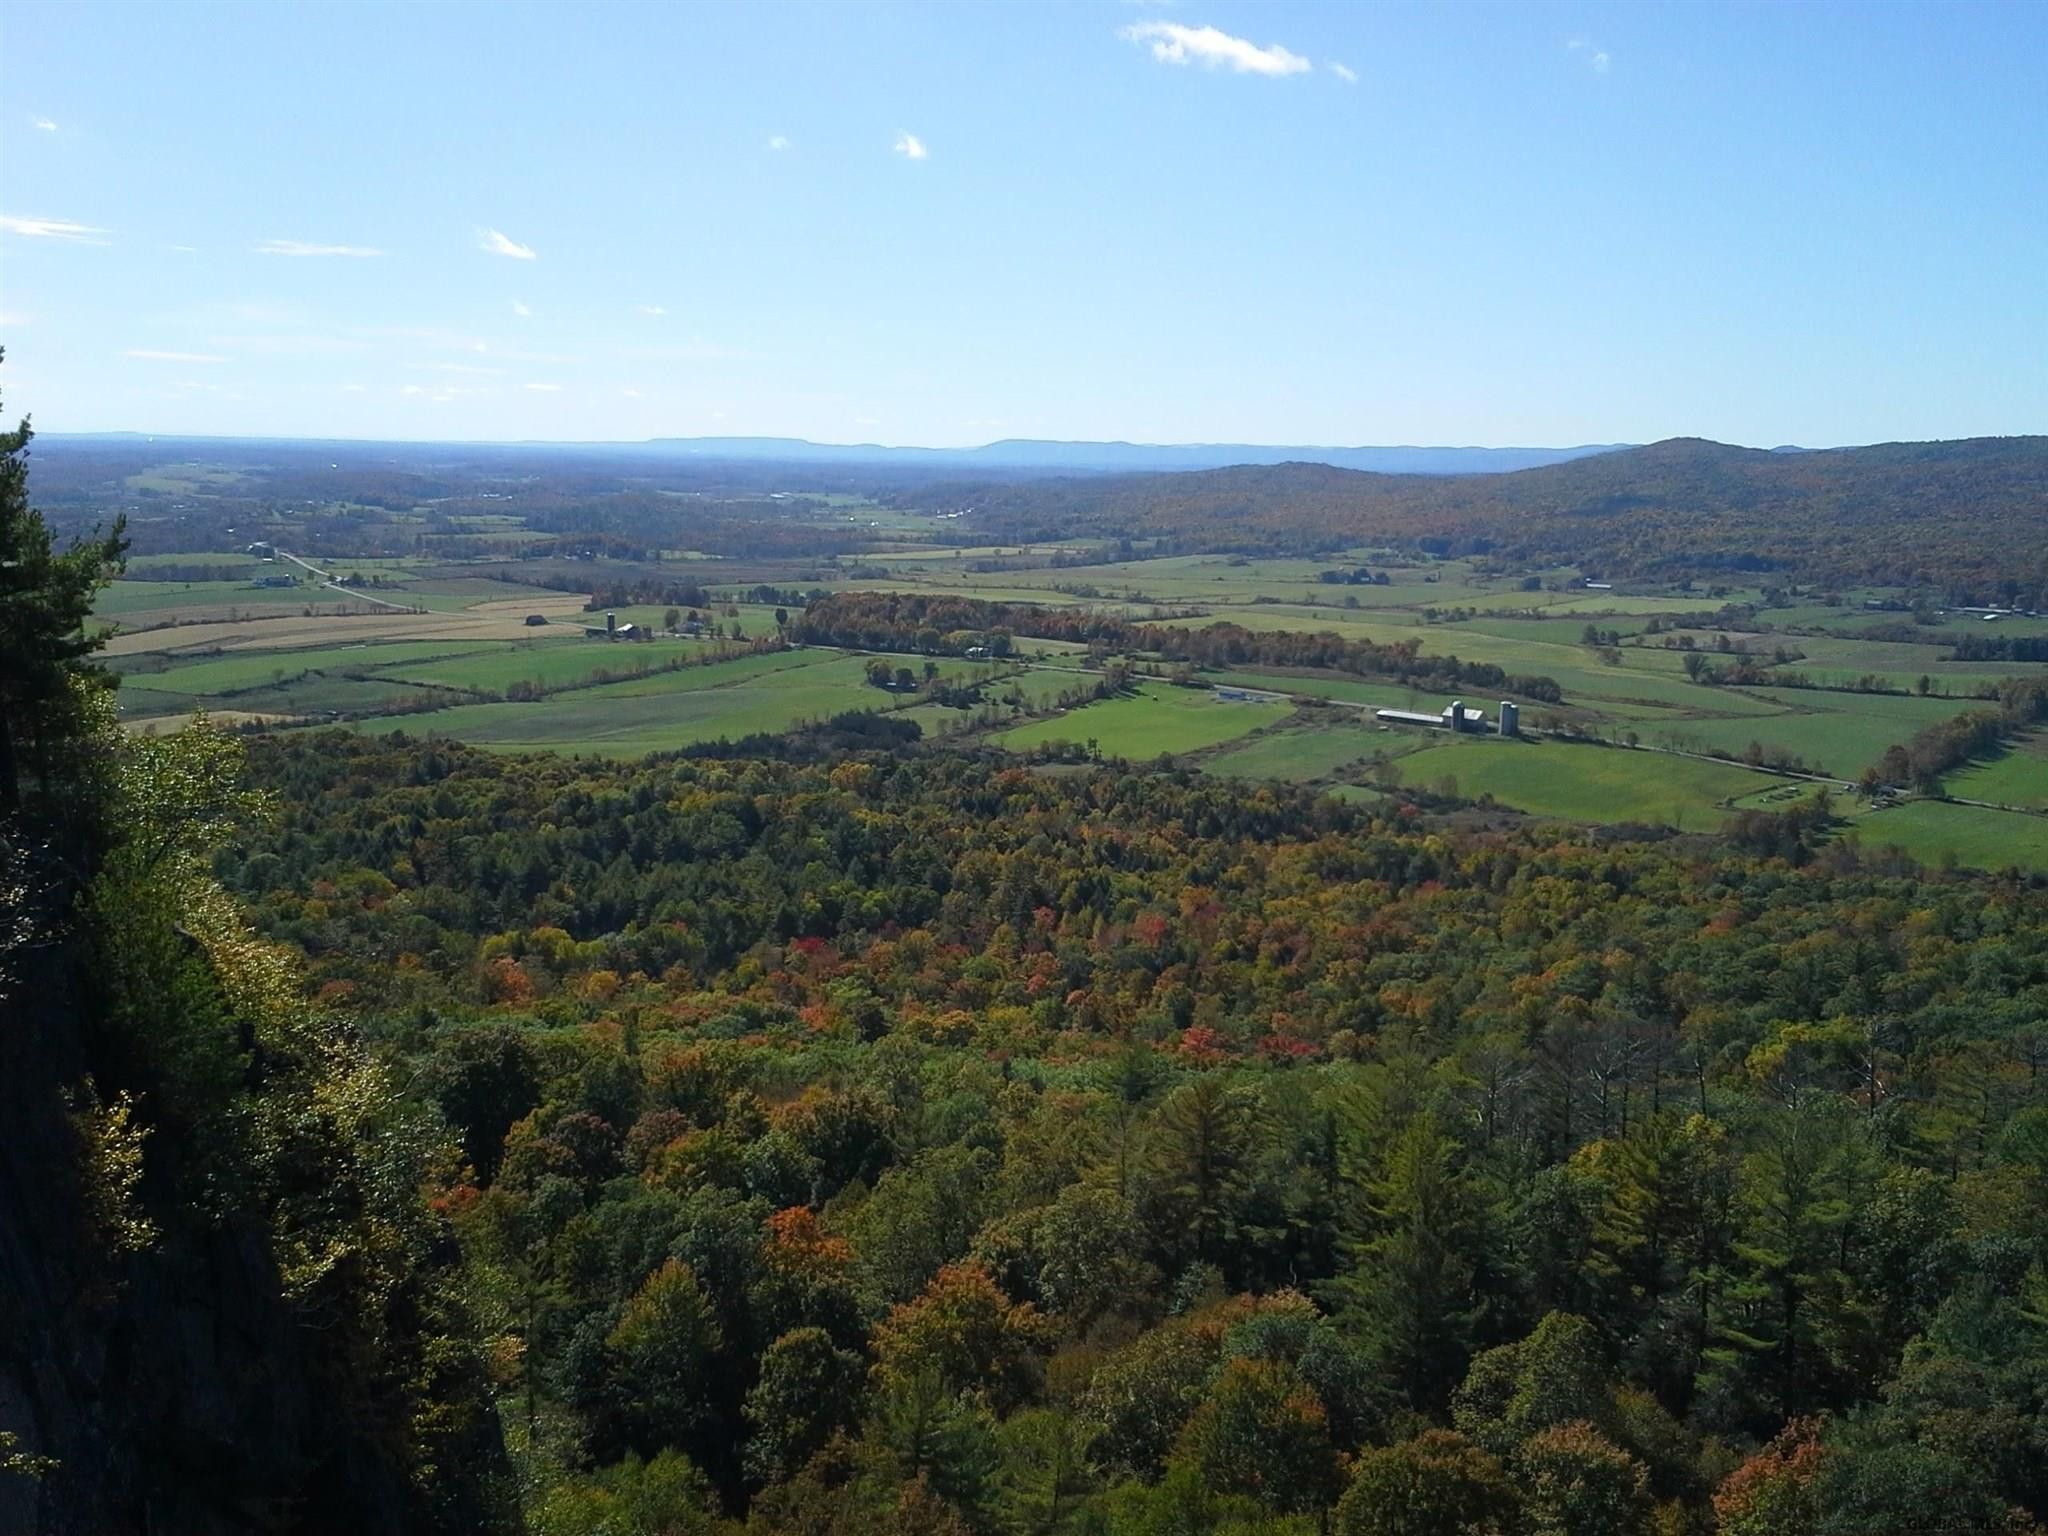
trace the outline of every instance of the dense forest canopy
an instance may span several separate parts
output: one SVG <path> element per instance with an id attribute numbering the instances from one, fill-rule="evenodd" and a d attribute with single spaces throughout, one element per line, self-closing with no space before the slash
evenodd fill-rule
<path id="1" fill-rule="evenodd" d="M 2047 1387 L 2048 907 L 2039 889 L 1920 877 L 1827 849 L 1800 868 L 1699 842 L 1617 841 L 1553 832 L 1453 834 L 1296 795 L 1109 770 L 1063 779 L 955 759 L 883 756 L 815 763 L 502 761 L 458 746 L 330 738 L 260 747 L 255 779 L 291 810 L 217 864 L 266 933 L 306 952 L 314 986 L 404 1058 L 464 1149 L 444 1197 L 494 1334 L 519 1345 L 507 1386 L 528 1455 L 554 1468 L 543 1528 L 590 1530 L 670 1457 L 703 1510 L 747 1511 L 752 1530 L 1415 1530 L 1872 1532 L 1907 1528 L 1939 1498 L 1947 1531 L 2021 1531 L 2048 1506 L 2040 1393 Z M 1468 1514 L 1451 1524 L 1401 1524 L 1402 1486 Z"/>

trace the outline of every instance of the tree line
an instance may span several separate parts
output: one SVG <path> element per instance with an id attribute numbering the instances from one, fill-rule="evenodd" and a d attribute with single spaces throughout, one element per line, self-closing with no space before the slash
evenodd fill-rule
<path id="1" fill-rule="evenodd" d="M 1511 674 L 1493 664 L 1462 661 L 1454 655 L 1422 655 L 1420 637 L 1386 644 L 1325 633 L 1255 630 L 1227 621 L 1200 625 L 1134 621 L 1100 609 L 1018 603 L 918 593 L 838 592 L 815 599 L 796 620 L 791 633 L 798 642 L 868 649 L 963 655 L 979 649 L 998 656 L 1011 654 L 1017 637 L 1086 643 L 1102 652 L 1142 652 L 1203 667 L 1268 666 L 1299 669 L 1325 669 L 1395 679 L 1417 688 L 1504 691 L 1541 702 L 1561 702 L 1562 692 L 1554 678 Z"/>

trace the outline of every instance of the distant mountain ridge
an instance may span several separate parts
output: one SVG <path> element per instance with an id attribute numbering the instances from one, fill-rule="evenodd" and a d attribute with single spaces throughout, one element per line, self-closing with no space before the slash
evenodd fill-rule
<path id="1" fill-rule="evenodd" d="M 651 440 L 643 448 L 708 458 L 891 464 L 1110 473 L 1181 472 L 1236 466 L 1310 462 L 1341 468 L 1391 474 L 1458 474 L 1511 472 L 1606 453 L 1630 445 L 1610 444 L 1547 447 L 1265 445 L 1236 443 L 1147 444 L 1116 441 L 1006 439 L 971 448 L 894 447 L 874 444 L 837 445 L 782 438 L 691 438 Z"/>
<path id="2" fill-rule="evenodd" d="M 514 450 L 557 449 L 567 452 L 608 452 L 709 461 L 851 465 L 958 470 L 964 474 L 992 470 L 1050 473 L 1161 473 L 1300 462 L 1389 474 L 1464 474 L 1512 472 L 1607 453 L 1630 445 L 1606 444 L 1560 447 L 1394 446 L 1307 446 L 1216 443 L 1156 444 L 1104 441 L 1008 439 L 966 448 L 820 443 L 789 437 L 694 437 L 622 442 L 525 442 L 448 444 L 452 446 Z M 133 433 L 43 434 L 44 441 L 123 443 L 146 441 L 256 443 L 264 440 Z M 279 442 L 314 443 L 320 439 L 274 439 Z"/>

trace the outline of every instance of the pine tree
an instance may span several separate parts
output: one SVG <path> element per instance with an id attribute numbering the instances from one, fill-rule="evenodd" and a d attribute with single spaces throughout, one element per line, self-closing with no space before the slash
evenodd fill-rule
<path id="1" fill-rule="evenodd" d="M 88 660 L 105 638 L 85 631 L 95 596 L 118 566 L 126 549 L 125 520 L 117 518 L 110 532 L 76 540 L 60 555 L 43 517 L 29 505 L 27 485 L 29 422 L 25 417 L 12 432 L 0 432 L 0 812 L 14 811 L 20 804 L 24 754 L 41 766 L 51 746 L 67 737 L 77 722 L 77 685 L 109 686 L 109 675 Z"/>
<path id="2" fill-rule="evenodd" d="M 1146 1143 L 1146 1191 L 1142 1204 L 1161 1248 L 1177 1263 L 1220 1262 L 1232 1257 L 1231 1241 L 1258 1131 L 1258 1104 L 1246 1090 L 1229 1086 L 1217 1075 L 1205 1074 L 1173 1091 L 1154 1117 Z"/>
<path id="3" fill-rule="evenodd" d="M 1441 1129 L 1433 1113 L 1413 1115 L 1389 1147 L 1384 1169 L 1362 1180 L 1367 1212 L 1365 1235 L 1353 1244 L 1354 1264 L 1336 1287 L 1385 1370 L 1406 1385 L 1418 1406 L 1439 1406 L 1463 1374 L 1477 1299 L 1474 1286 L 1479 1201 L 1456 1142 Z"/>

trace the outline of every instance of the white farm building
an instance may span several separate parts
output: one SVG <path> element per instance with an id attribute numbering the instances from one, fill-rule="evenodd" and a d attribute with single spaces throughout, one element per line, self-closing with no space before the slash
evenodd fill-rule
<path id="1" fill-rule="evenodd" d="M 1466 707 L 1462 700 L 1455 700 L 1439 713 L 1391 709 L 1377 709 L 1374 718 L 1385 724 L 1412 725 L 1462 732 L 1485 731 L 1488 720 L 1483 710 Z M 1503 701 L 1500 706 L 1500 734 L 1511 736 L 1520 735 L 1517 707 L 1510 701 Z"/>

